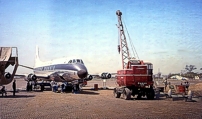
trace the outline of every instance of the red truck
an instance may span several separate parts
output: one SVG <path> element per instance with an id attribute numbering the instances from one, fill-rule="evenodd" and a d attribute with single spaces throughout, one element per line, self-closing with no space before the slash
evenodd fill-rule
<path id="1" fill-rule="evenodd" d="M 142 96 L 146 96 L 148 100 L 149 99 L 154 99 L 155 93 L 154 94 L 153 83 L 153 65 L 150 63 L 141 61 L 143 60 L 129 60 L 126 69 L 119 70 L 118 69 L 116 79 L 117 77 L 117 82 L 118 86 L 115 88 L 114 89 L 114 95 L 116 98 L 120 98 L 121 94 L 123 95 L 124 99 L 128 100 L 131 99 L 131 95 L 133 96 L 137 95 L 137 98 L 141 98 Z"/>

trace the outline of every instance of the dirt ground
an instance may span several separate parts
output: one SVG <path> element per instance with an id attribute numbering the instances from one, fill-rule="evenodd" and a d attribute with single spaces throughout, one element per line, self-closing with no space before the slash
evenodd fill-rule
<path id="1" fill-rule="evenodd" d="M 164 97 L 160 97 L 160 99 L 151 100 L 147 100 L 144 98 L 139 100 L 135 97 L 130 100 L 125 100 L 121 98 L 113 98 L 113 90 L 102 90 L 94 91 L 93 88 L 94 84 L 98 84 L 102 88 L 103 84 L 102 80 L 93 80 L 88 82 L 88 84 L 83 91 L 78 94 L 66 93 L 54 93 L 50 91 L 39 92 L 31 91 L 33 92 L 20 91 L 14 98 L 11 92 L 9 92 L 7 97 L 0 97 L 0 119 L 19 119 L 52 118 L 57 118 L 84 119 L 88 119 L 92 118 L 101 119 L 105 118 L 108 119 L 118 119 L 116 118 L 131 119 L 133 118 L 138 119 L 151 119 L 155 118 L 172 119 L 202 119 L 202 102 L 198 101 L 186 102 L 182 99 L 172 101 L 172 100 Z M 195 83 L 189 88 L 198 91 L 202 91 L 202 83 Z M 107 86 L 111 87 L 115 86 L 115 80 L 107 80 Z M 22 82 L 18 81 L 17 83 L 17 87 L 20 88 L 24 87 Z"/>

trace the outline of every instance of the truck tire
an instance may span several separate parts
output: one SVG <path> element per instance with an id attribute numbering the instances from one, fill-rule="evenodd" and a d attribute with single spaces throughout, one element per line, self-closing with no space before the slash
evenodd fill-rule
<path id="1" fill-rule="evenodd" d="M 138 94 L 137 98 L 138 100 L 141 99 L 142 95 L 140 94 Z"/>
<path id="2" fill-rule="evenodd" d="M 130 100 L 131 98 L 131 91 L 127 88 L 125 88 L 123 94 L 123 98 L 126 100 Z"/>
<path id="3" fill-rule="evenodd" d="M 115 88 L 113 92 L 115 98 L 120 98 L 121 94 L 121 93 L 118 92 L 116 88 Z"/>
<path id="4" fill-rule="evenodd" d="M 147 99 L 152 100 L 153 100 L 155 95 L 154 88 L 153 90 L 152 88 L 148 90 L 147 95 Z"/>

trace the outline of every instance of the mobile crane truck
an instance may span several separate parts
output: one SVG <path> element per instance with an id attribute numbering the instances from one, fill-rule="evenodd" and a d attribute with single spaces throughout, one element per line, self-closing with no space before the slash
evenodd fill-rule
<path id="1" fill-rule="evenodd" d="M 119 86 L 115 87 L 113 93 L 116 98 L 120 98 L 122 94 L 122 96 L 125 100 L 129 100 L 131 99 L 131 95 L 133 96 L 137 95 L 137 98 L 142 98 L 142 96 L 146 96 L 148 100 L 149 99 L 154 99 L 155 93 L 153 87 L 154 82 L 153 81 L 153 67 L 152 63 L 146 62 L 145 62 L 142 60 L 137 59 L 133 57 L 130 57 L 129 51 L 129 47 L 128 47 L 123 25 L 121 15 L 123 14 L 122 13 L 119 9 L 118 11 L 117 9 L 116 14 L 118 18 L 118 25 L 117 25 L 119 32 L 119 43 L 118 48 L 119 54 L 121 50 L 122 60 L 122 67 L 123 69 L 117 71 L 116 80 L 116 81 L 118 85 Z M 134 48 L 133 45 L 130 47 Z"/>

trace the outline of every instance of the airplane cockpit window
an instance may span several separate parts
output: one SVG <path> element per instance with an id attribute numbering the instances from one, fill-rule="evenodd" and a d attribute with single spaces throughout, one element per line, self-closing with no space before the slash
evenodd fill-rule
<path id="1" fill-rule="evenodd" d="M 78 64 L 79 62 L 80 64 L 80 60 L 79 59 L 76 60 Z"/>
<path id="2" fill-rule="evenodd" d="M 80 59 L 74 59 L 72 60 L 71 60 L 67 63 L 79 63 L 84 64 L 82 60 Z"/>
<path id="3" fill-rule="evenodd" d="M 77 59 L 77 63 L 79 63 L 84 64 L 82 60 L 81 59 Z"/>
<path id="4" fill-rule="evenodd" d="M 67 63 L 72 63 L 72 60 L 71 60 Z"/>
<path id="5" fill-rule="evenodd" d="M 76 63 L 76 61 L 77 60 L 73 59 L 73 63 Z"/>
<path id="6" fill-rule="evenodd" d="M 84 64 L 82 60 L 80 60 L 82 64 Z"/>

